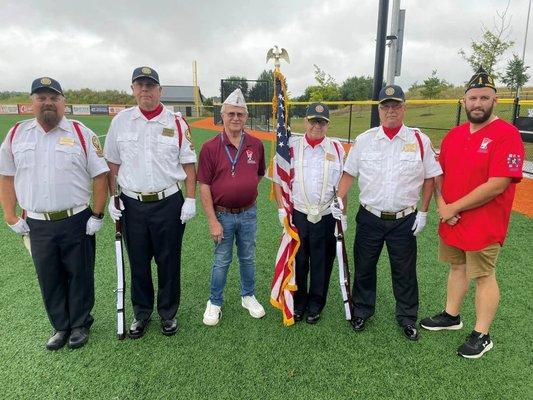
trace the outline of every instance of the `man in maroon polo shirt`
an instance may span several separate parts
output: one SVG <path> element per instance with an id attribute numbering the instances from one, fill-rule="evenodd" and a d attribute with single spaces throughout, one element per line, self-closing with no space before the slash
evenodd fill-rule
<path id="1" fill-rule="evenodd" d="M 232 260 L 233 243 L 235 238 L 240 269 L 241 283 L 241 303 L 255 319 L 265 316 L 264 309 L 254 296 L 255 288 L 255 244 L 257 221 L 256 199 L 258 194 L 257 187 L 265 171 L 264 150 L 262 142 L 243 131 L 247 117 L 247 108 L 241 89 L 235 89 L 223 103 L 221 111 L 224 130 L 203 145 L 200 153 L 197 179 L 200 184 L 200 196 L 208 221 L 210 233 L 215 245 L 215 258 L 212 272 L 210 297 L 203 318 L 204 324 L 213 326 L 219 323 L 223 298 L 223 291 L 226 283 L 227 273 Z"/>
<path id="2" fill-rule="evenodd" d="M 497 257 L 507 232 L 516 184 L 521 180 L 524 149 L 520 135 L 516 127 L 500 119 L 491 112 L 497 101 L 493 78 L 480 67 L 468 84 L 463 101 L 469 122 L 452 129 L 443 140 L 439 159 L 443 172 L 442 182 L 436 181 L 436 195 L 441 222 L 439 228 L 441 240 L 439 248 L 439 259 L 451 264 L 448 280 L 448 288 L 446 306 L 443 312 L 421 321 L 421 326 L 429 330 L 457 330 L 463 327 L 459 314 L 462 302 L 468 290 L 470 279 L 476 279 L 476 295 L 475 299 L 476 317 L 475 327 L 465 343 L 458 348 L 458 354 L 466 358 L 479 358 L 494 346 L 488 333 L 497 310 L 500 296 L 495 271 Z"/>

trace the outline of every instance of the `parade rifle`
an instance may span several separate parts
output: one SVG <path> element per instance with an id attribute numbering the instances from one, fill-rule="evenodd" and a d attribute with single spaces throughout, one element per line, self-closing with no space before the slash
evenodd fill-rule
<path id="1" fill-rule="evenodd" d="M 119 340 L 125 339 L 126 335 L 125 308 L 125 282 L 124 261 L 122 239 L 122 224 L 120 219 L 115 222 L 115 246 L 116 260 L 117 282 L 117 287 L 116 291 L 117 295 L 117 336 Z M 115 183 L 114 204 L 117 209 L 120 209 L 120 187 L 118 186 L 117 177 L 115 177 Z"/>
<path id="2" fill-rule="evenodd" d="M 352 319 L 352 300 L 350 284 L 350 279 L 348 261 L 347 253 L 344 238 L 344 234 L 341 220 L 336 220 L 336 233 L 335 235 L 337 240 L 336 245 L 336 251 L 339 268 L 339 278 L 346 319 L 349 321 Z M 338 206 L 337 196 L 335 191 L 333 202 Z"/>

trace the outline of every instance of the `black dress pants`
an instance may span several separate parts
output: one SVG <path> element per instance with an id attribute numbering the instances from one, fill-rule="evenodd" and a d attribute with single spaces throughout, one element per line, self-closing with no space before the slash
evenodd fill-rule
<path id="1" fill-rule="evenodd" d="M 124 232 L 124 237 L 131 269 L 131 297 L 134 313 L 136 319 L 149 319 L 152 313 L 154 302 L 154 289 L 152 281 L 151 262 L 153 257 L 157 266 L 158 287 L 157 296 L 157 311 L 162 320 L 174 319 L 178 309 L 180 298 L 180 276 L 182 239 L 185 227 L 180 220 L 181 210 L 184 200 L 180 191 L 162 200 L 151 202 L 143 202 L 121 195 L 125 208 L 123 212 Z"/>
<path id="2" fill-rule="evenodd" d="M 90 313 L 94 305 L 94 275 L 95 253 L 95 236 L 86 235 L 86 224 L 92 213 L 89 208 L 71 217 L 56 221 L 46 221 L 27 218 L 27 222 L 30 228 L 31 251 L 46 311 L 54 329 L 64 331 L 79 327 L 90 328 L 93 322 L 93 318 Z"/>
<path id="3" fill-rule="evenodd" d="M 356 236 L 354 244 L 355 276 L 352 293 L 354 316 L 366 319 L 374 314 L 376 298 L 376 267 L 384 242 L 386 245 L 390 260 L 393 291 L 396 302 L 396 320 L 402 326 L 416 323 L 419 302 L 418 297 L 418 286 L 416 272 L 417 246 L 416 239 L 411 230 L 416 217 L 416 212 L 396 220 L 384 220 L 376 216 L 365 209 L 361 206 L 356 217 Z"/>
<path id="4" fill-rule="evenodd" d="M 331 214 L 323 216 L 315 225 L 307 220 L 307 215 L 294 209 L 293 214 L 293 220 L 298 232 L 301 242 L 295 260 L 295 267 L 297 290 L 294 296 L 294 306 L 295 312 L 302 312 L 306 310 L 311 314 L 318 313 L 325 307 L 332 268 L 336 253 L 336 239 L 334 234 L 335 220 Z"/>

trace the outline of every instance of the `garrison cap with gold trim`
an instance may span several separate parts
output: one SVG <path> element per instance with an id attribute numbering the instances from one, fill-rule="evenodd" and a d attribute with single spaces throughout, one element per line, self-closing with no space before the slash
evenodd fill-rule
<path id="1" fill-rule="evenodd" d="M 401 102 L 405 102 L 405 95 L 402 88 L 397 85 L 388 85 L 383 87 L 380 92 L 378 98 L 379 104 L 388 100 L 392 100 Z"/>
<path id="2" fill-rule="evenodd" d="M 136 79 L 143 78 L 148 78 L 153 80 L 158 84 L 160 83 L 158 74 L 155 70 L 150 67 L 144 66 L 140 67 L 138 67 L 134 69 L 132 76 L 132 84 Z"/>
<path id="3" fill-rule="evenodd" d="M 471 78 L 468 83 L 466 87 L 465 94 L 469 90 L 475 88 L 480 88 L 487 87 L 492 88 L 495 92 L 497 91 L 495 86 L 493 77 L 487 73 L 481 65 L 475 73 Z"/>
<path id="4" fill-rule="evenodd" d="M 36 79 L 32 82 L 30 95 L 34 94 L 38 90 L 44 89 L 55 92 L 63 96 L 63 91 L 59 82 L 49 77 L 42 77 Z"/>
<path id="5" fill-rule="evenodd" d="M 306 110 L 306 116 L 308 120 L 313 119 L 323 119 L 329 122 L 330 121 L 329 116 L 329 109 L 327 105 L 317 102 L 319 103 L 313 103 L 308 106 Z"/>

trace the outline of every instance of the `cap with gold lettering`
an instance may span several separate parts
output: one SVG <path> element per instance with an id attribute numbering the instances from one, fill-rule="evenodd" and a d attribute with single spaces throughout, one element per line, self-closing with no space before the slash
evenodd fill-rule
<path id="1" fill-rule="evenodd" d="M 47 90 L 55 92 L 63 96 L 63 91 L 59 82 L 49 77 L 42 77 L 36 79 L 32 82 L 30 95 L 31 95 L 40 90 Z"/>
<path id="2" fill-rule="evenodd" d="M 379 104 L 388 100 L 392 100 L 400 102 L 405 102 L 405 95 L 402 88 L 397 85 L 388 85 L 383 87 L 380 92 L 378 98 Z"/>
<path id="3" fill-rule="evenodd" d="M 493 77 L 490 75 L 484 69 L 481 65 L 475 73 L 471 78 L 466 86 L 465 93 L 469 90 L 475 88 L 480 88 L 487 87 L 492 88 L 495 92 L 497 91 L 495 86 Z"/>
<path id="4" fill-rule="evenodd" d="M 317 103 L 313 103 L 308 106 L 306 110 L 306 116 L 308 120 L 317 119 L 323 119 L 329 122 L 330 121 L 329 114 L 329 110 L 328 106 L 322 103 L 318 102 Z"/>
<path id="5" fill-rule="evenodd" d="M 153 69 L 150 67 L 145 66 L 141 67 L 138 67 L 134 69 L 132 76 L 132 84 L 136 79 L 143 78 L 148 78 L 153 80 L 158 84 L 160 83 L 158 73 Z"/>

